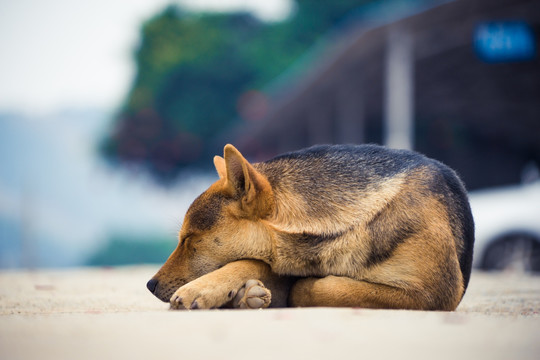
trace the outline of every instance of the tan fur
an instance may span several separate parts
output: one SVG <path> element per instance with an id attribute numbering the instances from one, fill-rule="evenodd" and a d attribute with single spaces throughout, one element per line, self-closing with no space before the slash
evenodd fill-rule
<path id="1" fill-rule="evenodd" d="M 381 208 L 390 201 L 397 194 L 404 179 L 400 176 L 378 184 L 374 184 L 363 193 L 355 193 L 351 191 L 351 198 L 354 198 L 356 202 L 353 206 L 344 207 L 338 203 L 332 203 L 332 199 L 329 199 L 328 208 L 338 208 L 340 211 L 312 218 L 307 225 L 305 219 L 309 217 L 308 213 L 309 205 L 300 195 L 295 193 L 288 189 L 283 190 L 276 199 L 276 210 L 273 215 L 266 221 L 277 230 L 289 232 L 297 232 L 306 231 L 314 233 L 335 233 L 345 231 L 360 224 L 369 221 L 377 212 Z"/>
<path id="2" fill-rule="evenodd" d="M 231 145 L 226 145 L 223 158 L 215 156 L 214 163 L 220 179 L 195 201 L 186 215 L 179 237 L 179 245 L 154 278 L 159 282 L 154 294 L 166 302 L 170 299 L 172 308 L 211 308 L 225 306 L 248 279 L 260 279 L 272 292 L 272 305 L 313 306 L 354 306 L 376 308 L 454 310 L 464 294 L 463 280 L 458 259 L 462 244 L 456 240 L 449 223 L 449 215 L 440 198 L 429 189 L 426 180 L 433 176 L 429 169 L 422 167 L 369 183 L 363 191 L 342 187 L 337 195 L 308 202 L 305 194 L 295 191 L 294 178 L 287 178 L 289 163 L 280 164 L 280 183 L 272 187 L 268 168 L 263 164 L 251 164 Z M 398 243 L 373 243 L 373 231 L 386 231 L 387 228 L 407 236 Z M 374 246 L 388 246 L 390 257 L 386 259 L 371 258 Z M 413 225 L 414 229 L 403 229 L 401 223 Z"/>

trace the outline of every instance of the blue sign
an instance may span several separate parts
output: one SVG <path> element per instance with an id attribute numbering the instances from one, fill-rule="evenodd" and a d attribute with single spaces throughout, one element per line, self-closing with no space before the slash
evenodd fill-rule
<path id="1" fill-rule="evenodd" d="M 481 59 L 487 62 L 505 62 L 529 60 L 534 58 L 536 54 L 535 37 L 531 28 L 527 23 L 519 21 L 503 21 L 501 22 L 488 22 L 482 23 L 476 27 L 474 35 L 474 47 L 477 54 Z"/>

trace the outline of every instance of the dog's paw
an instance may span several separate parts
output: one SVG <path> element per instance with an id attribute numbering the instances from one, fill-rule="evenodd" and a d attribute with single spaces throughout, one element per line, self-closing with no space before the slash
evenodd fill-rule
<path id="1" fill-rule="evenodd" d="M 191 310 L 200 309 L 212 309 L 220 307 L 234 299 L 237 292 L 234 290 L 228 290 L 218 286 L 206 286 L 193 282 L 191 282 L 178 289 L 173 295 L 170 300 L 170 305 L 171 309 L 187 309 Z"/>
<path id="2" fill-rule="evenodd" d="M 261 281 L 255 280 L 248 280 L 244 286 L 238 290 L 233 302 L 233 307 L 243 309 L 259 309 L 266 308 L 270 305 L 271 299 L 271 294 L 270 290 L 265 287 Z"/>

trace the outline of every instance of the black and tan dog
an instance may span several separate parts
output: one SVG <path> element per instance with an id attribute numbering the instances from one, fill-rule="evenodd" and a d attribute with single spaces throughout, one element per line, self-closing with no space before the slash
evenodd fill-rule
<path id="1" fill-rule="evenodd" d="M 220 179 L 194 201 L 187 213 L 180 233 L 178 247 L 147 286 L 159 299 L 171 303 L 172 308 L 202 309 L 224 307 L 257 308 L 272 306 L 320 306 L 444 310 L 454 310 L 462 299 L 470 277 L 474 236 L 474 225 L 465 189 L 456 174 L 445 165 L 414 152 L 395 150 L 373 145 L 355 146 L 318 146 L 282 155 L 265 162 L 250 164 L 233 145 L 226 145 L 223 158 L 216 156 L 214 162 Z"/>

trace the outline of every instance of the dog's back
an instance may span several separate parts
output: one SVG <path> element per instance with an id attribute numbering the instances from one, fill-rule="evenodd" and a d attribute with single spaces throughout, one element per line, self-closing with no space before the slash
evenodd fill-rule
<path id="1" fill-rule="evenodd" d="M 287 244 L 281 244 L 296 257 L 308 259 L 298 267 L 307 268 L 313 264 L 312 272 L 317 272 L 316 265 L 325 269 L 320 272 L 341 271 L 338 264 L 332 268 L 329 263 L 343 261 L 333 256 L 323 256 L 326 250 L 336 253 L 350 251 L 345 267 L 359 267 L 363 269 L 358 277 L 373 277 L 380 282 L 383 271 L 368 269 L 380 269 L 384 263 L 390 264 L 397 248 L 416 247 L 408 253 L 410 262 L 420 263 L 425 253 L 429 257 L 441 256 L 434 261 L 447 262 L 446 253 L 429 254 L 429 248 L 445 248 L 452 245 L 453 249 L 447 251 L 456 253 L 461 274 L 453 274 L 462 280 L 463 287 L 459 294 L 461 299 L 470 277 L 474 239 L 474 225 L 464 186 L 454 171 L 441 163 L 414 152 L 401 150 L 394 150 L 374 145 L 353 146 L 349 145 L 328 146 L 323 145 L 281 155 L 266 162 L 255 164 L 255 168 L 267 177 L 276 195 L 277 209 L 275 217 L 271 220 L 279 230 L 287 234 Z M 447 272 L 444 266 L 440 266 L 426 262 L 424 271 Z M 424 234 L 421 243 L 414 234 Z M 353 238 L 364 244 L 351 244 Z M 351 276 L 351 272 L 343 271 L 343 275 Z M 295 272 L 292 267 L 282 271 Z M 297 275 L 315 275 L 308 272 Z M 456 279 L 447 279 L 449 283 Z M 352 230 L 353 235 L 347 236 Z M 443 277 L 449 274 L 439 274 Z"/>

